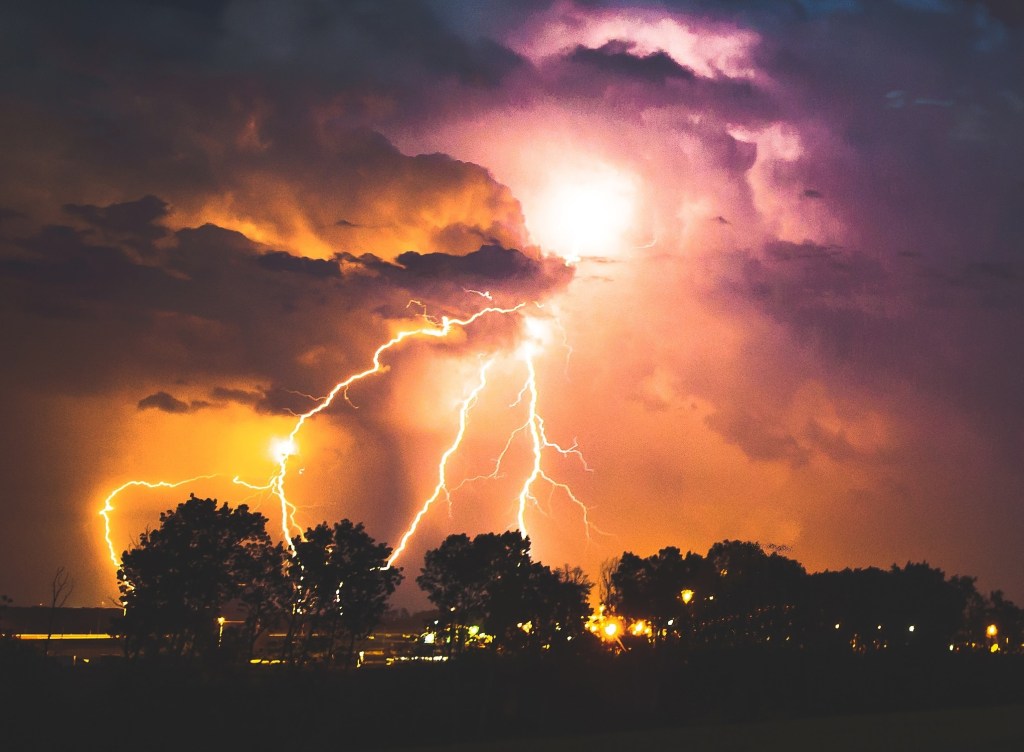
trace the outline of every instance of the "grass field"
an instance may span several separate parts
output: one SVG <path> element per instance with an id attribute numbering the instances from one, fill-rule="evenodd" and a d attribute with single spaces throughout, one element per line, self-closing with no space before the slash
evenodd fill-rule
<path id="1" fill-rule="evenodd" d="M 685 752 L 1024 752 L 1024 656 L 891 654 L 870 656 L 815 654 L 799 651 L 732 651 L 673 662 L 656 655 L 568 660 L 485 659 L 446 664 L 419 664 L 351 672 L 285 667 L 210 668 L 195 664 L 120 661 L 70 666 L 47 660 L 33 650 L 18 649 L 0 661 L 0 749 L 65 752 L 76 749 L 103 749 L 107 752 L 180 752 L 184 749 L 323 751 L 428 752 L 621 752 L 675 750 Z"/>
<path id="2" fill-rule="evenodd" d="M 947 709 L 938 711 L 829 717 L 743 724 L 665 728 L 616 734 L 520 739 L 486 743 L 396 748 L 393 752 L 630 752 L 638 751 L 727 752 L 935 752 L 1024 752 L 1024 704 L 992 707 Z"/>

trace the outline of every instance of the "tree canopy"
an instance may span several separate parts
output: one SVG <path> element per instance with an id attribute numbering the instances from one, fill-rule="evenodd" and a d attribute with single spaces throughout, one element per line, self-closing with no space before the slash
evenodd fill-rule
<path id="1" fill-rule="evenodd" d="M 465 534 L 448 535 L 438 548 L 427 551 L 417 583 L 438 608 L 440 625 L 450 654 L 462 651 L 470 638 L 481 636 L 501 652 L 523 647 L 561 647 L 584 634 L 584 623 L 590 610 L 587 601 L 591 585 L 579 572 L 567 567 L 556 571 L 530 558 L 530 539 L 511 531 L 502 533 L 483 533 L 471 539 Z"/>
<path id="2" fill-rule="evenodd" d="M 286 553 L 282 545 L 274 543 L 266 530 L 267 518 L 243 505 L 233 508 L 214 499 L 192 496 L 172 510 L 161 513 L 159 528 L 142 533 L 136 546 L 124 552 L 117 578 L 125 613 L 124 626 L 130 653 L 166 652 L 180 657 L 208 654 L 218 647 L 221 633 L 219 620 L 229 604 L 239 604 L 246 616 L 247 630 L 255 631 L 265 624 L 262 617 L 273 600 L 266 587 L 274 582 L 279 587 Z"/>
<path id="3" fill-rule="evenodd" d="M 377 543 L 365 530 L 362 524 L 344 519 L 331 527 L 325 522 L 306 530 L 303 536 L 293 539 L 294 555 L 289 569 L 296 588 L 296 608 L 292 611 L 301 621 L 301 654 L 304 660 L 316 651 L 325 662 L 335 662 L 339 657 L 336 652 L 338 639 L 345 638 L 345 665 L 351 665 L 356 641 L 369 635 L 379 623 L 387 608 L 388 599 L 403 579 L 402 570 L 387 565 L 392 549 L 384 543 Z"/>

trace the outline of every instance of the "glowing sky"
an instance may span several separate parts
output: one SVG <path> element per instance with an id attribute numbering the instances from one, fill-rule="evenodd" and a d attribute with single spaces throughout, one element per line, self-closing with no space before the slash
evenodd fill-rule
<path id="1" fill-rule="evenodd" d="M 388 353 L 385 372 L 362 381 L 303 427 L 289 465 L 288 493 L 303 527 L 348 517 L 393 547 L 438 480 L 438 461 L 459 432 L 459 407 L 478 383 L 482 359 L 495 358 L 447 471 L 451 484 L 490 473 L 509 436 L 524 421 L 524 341 L 535 350 L 537 403 L 548 439 L 583 455 L 547 457 L 545 471 L 589 506 L 589 536 L 581 509 L 556 488 L 527 510 L 535 557 L 553 566 L 577 563 L 591 572 L 626 549 L 645 556 L 668 544 L 700 552 L 726 537 L 782 545 L 811 571 L 924 561 L 1024 603 L 1024 14 L 1017 3 L 994 0 L 557 2 L 124 0 L 100 3 L 38 2 L 5 9 L 0 33 L 0 310 L 2 316 L 0 590 L 21 605 L 47 601 L 55 570 L 65 566 L 77 583 L 69 605 L 110 605 L 117 586 L 99 511 L 108 492 L 126 481 L 218 476 L 169 490 L 129 489 L 117 498 L 111 533 L 118 552 L 190 492 L 256 508 L 278 525 L 278 500 L 230 481 L 265 484 L 275 472 L 274 444 L 337 382 L 370 366 L 375 348 L 428 315 L 468 316 L 485 306 L 527 304 L 534 332 L 519 315 L 488 316 L 443 341 L 411 339 Z M 449 533 L 514 529 L 517 495 L 531 458 L 520 441 L 495 478 L 470 481 L 427 513 L 400 562 L 409 576 L 395 601 L 414 605 L 421 554 Z"/>

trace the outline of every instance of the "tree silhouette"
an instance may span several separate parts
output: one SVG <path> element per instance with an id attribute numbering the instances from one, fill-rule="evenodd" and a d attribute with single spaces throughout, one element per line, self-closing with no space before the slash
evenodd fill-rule
<path id="1" fill-rule="evenodd" d="M 419 587 L 426 592 L 430 601 L 438 608 L 440 632 L 445 635 L 444 641 L 449 657 L 462 651 L 472 625 L 478 627 L 483 619 L 485 607 L 485 584 L 473 544 L 467 534 L 452 534 L 447 536 L 438 548 L 429 550 L 425 554 L 423 567 L 416 581 Z"/>
<path id="2" fill-rule="evenodd" d="M 708 561 L 699 555 L 689 551 L 684 558 L 679 549 L 669 546 L 648 557 L 640 557 L 630 552 L 623 553 L 611 578 L 612 587 L 609 605 L 617 613 L 634 620 L 649 621 L 653 639 L 657 642 L 670 636 L 678 636 L 692 621 L 693 615 L 709 594 L 713 594 L 712 586 L 716 584 Z M 685 602 L 682 594 L 684 589 L 699 594 L 696 602 Z"/>
<path id="3" fill-rule="evenodd" d="M 614 588 L 612 576 L 617 569 L 620 563 L 621 557 L 612 557 L 603 560 L 600 565 L 598 577 L 598 599 L 600 603 L 606 605 L 610 604 L 613 594 Z"/>
<path id="4" fill-rule="evenodd" d="M 3 625 L 4 618 L 3 618 L 8 607 L 14 601 L 7 594 L 0 594 L 0 638 L 6 637 L 6 632 Z"/>
<path id="5" fill-rule="evenodd" d="M 713 544 L 706 557 L 715 574 L 714 601 L 707 604 L 708 617 L 718 625 L 715 639 L 721 644 L 738 645 L 775 641 L 779 643 L 793 642 L 798 636 L 798 609 L 802 602 L 806 573 L 800 563 L 774 551 L 768 555 L 758 542 L 726 540 Z"/>
<path id="6" fill-rule="evenodd" d="M 461 652 L 469 636 L 479 630 L 490 637 L 495 650 L 506 652 L 530 647 L 544 649 L 557 645 L 561 647 L 584 634 L 584 622 L 589 612 L 587 601 L 591 585 L 581 572 L 568 567 L 557 572 L 530 558 L 530 540 L 513 531 L 501 533 L 483 533 L 470 540 L 466 534 L 450 534 L 438 548 L 426 552 L 423 567 L 417 582 L 439 610 L 439 623 L 450 655 Z"/>
<path id="7" fill-rule="evenodd" d="M 64 566 L 60 566 L 56 571 L 51 584 L 51 599 L 47 622 L 47 634 L 43 654 L 48 656 L 58 609 L 62 608 L 74 590 L 74 581 Z"/>
<path id="8" fill-rule="evenodd" d="M 283 547 L 274 544 L 266 530 L 267 518 L 243 505 L 230 509 L 226 503 L 218 507 L 217 500 L 190 495 L 187 501 L 161 514 L 159 528 L 141 534 L 137 546 L 124 552 L 118 577 L 121 599 L 125 608 L 124 627 L 128 655 L 211 656 L 219 646 L 220 628 L 219 619 L 231 603 L 243 609 L 252 630 L 265 623 L 273 600 L 259 589 L 263 583 L 274 582 L 283 565 Z"/>
<path id="9" fill-rule="evenodd" d="M 580 644 L 580 639 L 587 636 L 585 625 L 591 611 L 588 600 L 592 585 L 580 567 L 571 567 L 567 564 L 561 568 L 553 570 L 539 563 L 534 563 L 530 566 L 528 587 L 524 589 L 524 605 L 528 605 L 528 618 L 523 624 L 529 624 L 527 644 L 535 648 L 563 651 Z"/>
<path id="10" fill-rule="evenodd" d="M 331 527 L 325 522 L 306 530 L 304 536 L 293 539 L 294 556 L 289 569 L 298 592 L 298 607 L 294 612 L 303 616 L 301 661 L 307 659 L 314 650 L 321 653 L 325 661 L 334 663 L 339 657 L 336 652 L 337 639 L 345 638 L 345 666 L 352 666 L 356 641 L 368 636 L 380 622 L 387 608 L 387 601 L 403 578 L 402 570 L 386 565 L 392 549 L 384 543 L 376 543 L 361 523 L 355 524 L 345 518 Z"/>
<path id="11" fill-rule="evenodd" d="M 1006 598 L 1001 590 L 996 590 L 991 592 L 989 597 L 986 601 L 985 620 L 986 637 L 989 645 L 999 645 L 1001 649 L 1010 649 L 1024 647 L 1024 611 Z M 996 628 L 994 634 L 989 631 L 990 624 Z"/>

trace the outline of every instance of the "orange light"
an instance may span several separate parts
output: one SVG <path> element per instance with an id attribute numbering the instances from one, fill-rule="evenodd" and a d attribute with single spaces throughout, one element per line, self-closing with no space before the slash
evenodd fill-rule
<path id="1" fill-rule="evenodd" d="M 681 592 L 680 596 L 684 604 L 689 604 L 694 596 L 694 591 L 690 589 L 686 589 Z"/>
<path id="2" fill-rule="evenodd" d="M 651 637 L 653 633 L 651 625 L 644 620 L 640 619 L 632 623 L 629 628 L 630 633 L 635 636 L 642 636 Z"/>
<path id="3" fill-rule="evenodd" d="M 986 635 L 992 639 L 998 635 L 998 629 L 996 624 L 989 624 L 986 630 Z"/>

